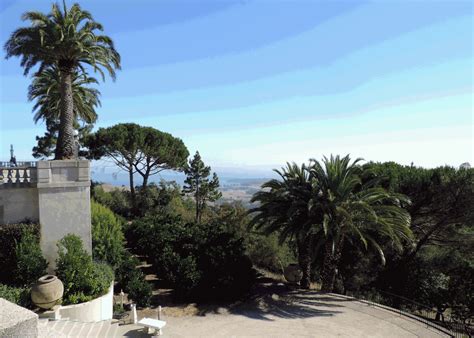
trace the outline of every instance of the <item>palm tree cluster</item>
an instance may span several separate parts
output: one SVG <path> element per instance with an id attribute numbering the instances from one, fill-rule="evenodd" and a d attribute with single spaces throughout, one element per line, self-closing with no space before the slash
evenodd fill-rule
<path id="1" fill-rule="evenodd" d="M 321 273 L 322 291 L 333 292 L 338 267 L 345 241 L 360 243 L 364 249 L 373 249 L 379 254 L 383 265 L 385 261 L 380 239 L 388 239 L 394 247 L 401 248 L 403 243 L 411 240 L 410 215 L 403 207 L 411 202 L 403 195 L 389 192 L 379 186 L 377 178 L 362 179 L 370 174 L 360 164 L 361 158 L 351 162 L 349 155 L 342 157 L 333 155 L 329 158 L 324 157 L 321 163 L 313 158 L 309 164 L 300 166 L 288 163 L 286 167 L 276 171 L 280 179 L 273 179 L 263 184 L 262 189 L 253 196 L 252 201 L 259 205 L 249 211 L 254 215 L 250 225 L 267 233 L 278 232 L 282 241 L 289 239 L 297 244 L 299 263 L 303 271 L 302 288 L 309 288 L 313 253 L 323 248 L 324 256 L 323 265 Z"/>
<path id="2" fill-rule="evenodd" d="M 46 14 L 39 12 L 27 12 L 21 18 L 30 22 L 29 26 L 20 28 L 14 31 L 4 46 L 7 58 L 14 56 L 20 57 L 22 66 L 26 76 L 34 67 L 39 66 L 29 90 L 29 98 L 37 100 L 34 107 L 35 121 L 42 120 L 59 119 L 59 132 L 55 155 L 55 159 L 67 159 L 74 157 L 74 123 L 78 118 L 88 123 L 94 122 L 97 118 L 94 108 L 101 103 L 98 99 L 99 93 L 96 89 L 89 88 L 88 85 L 98 83 L 95 79 L 88 76 L 86 67 L 90 68 L 105 78 L 104 70 L 115 80 L 115 69 L 120 69 L 120 56 L 116 50 L 110 37 L 97 33 L 103 31 L 102 25 L 95 21 L 90 13 L 84 10 L 76 3 L 69 10 L 63 1 L 63 8 L 56 4 L 52 5 L 51 13 Z"/>

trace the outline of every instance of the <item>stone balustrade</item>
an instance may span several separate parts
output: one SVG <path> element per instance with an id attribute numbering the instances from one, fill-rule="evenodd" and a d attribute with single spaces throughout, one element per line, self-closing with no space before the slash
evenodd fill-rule
<path id="1" fill-rule="evenodd" d="M 24 183 L 35 183 L 37 178 L 36 162 L 28 162 L 27 165 L 21 165 L 14 167 L 7 166 L 3 166 L 4 163 L 0 163 L 0 185 L 6 184 L 11 186 L 14 185 L 19 187 L 27 185 Z"/>

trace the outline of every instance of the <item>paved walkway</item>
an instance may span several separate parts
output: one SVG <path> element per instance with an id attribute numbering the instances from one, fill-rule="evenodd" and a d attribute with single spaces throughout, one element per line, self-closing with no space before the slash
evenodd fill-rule
<path id="1" fill-rule="evenodd" d="M 240 337 L 244 336 L 255 337 L 395 337 L 449 337 L 419 322 L 397 314 L 393 312 L 334 295 L 321 294 L 317 292 L 293 292 L 282 295 L 275 294 L 255 299 L 252 303 L 243 305 L 230 310 L 223 309 L 215 311 L 220 313 L 204 313 L 200 316 L 195 316 L 183 318 L 165 318 L 168 324 L 165 331 L 166 337 L 188 337 L 192 336 L 213 337 Z"/>
<path id="2" fill-rule="evenodd" d="M 435 337 L 446 337 L 448 336 L 417 321 L 387 310 L 367 305 L 363 303 L 334 295 L 329 295 L 311 291 L 307 292 L 280 292 L 275 293 L 269 293 L 264 296 L 254 298 L 253 300 L 230 308 L 222 308 L 204 309 L 196 316 L 173 317 L 165 316 L 168 325 L 163 329 L 164 337 L 291 337 Z M 131 325 L 120 326 L 116 323 L 106 322 L 90 324 L 86 327 L 77 322 L 72 328 L 69 324 L 50 323 L 44 324 L 45 328 L 50 329 L 49 337 L 56 337 L 55 330 L 63 336 L 114 337 L 122 336 L 141 337 L 146 336 L 138 327 Z"/>

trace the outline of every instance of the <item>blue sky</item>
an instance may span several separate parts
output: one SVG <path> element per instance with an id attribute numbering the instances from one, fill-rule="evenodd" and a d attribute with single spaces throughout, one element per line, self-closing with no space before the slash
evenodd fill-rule
<path id="1" fill-rule="evenodd" d="M 206 162 L 216 168 L 238 168 L 242 170 L 265 171 L 291 161 L 301 162 L 331 154 L 347 154 L 373 161 L 389 161 L 431 167 L 447 164 L 456 166 L 467 161 L 473 163 L 473 5 L 471 1 L 398 0 L 370 1 L 248 0 L 232 1 L 160 0 L 79 1 L 105 28 L 106 33 L 112 37 L 122 57 L 122 68 L 115 83 L 109 79 L 100 85 L 102 100 L 97 128 L 121 122 L 135 122 L 157 128 L 182 138 L 191 153 L 199 149 Z M 44 124 L 33 124 L 31 109 L 32 104 L 25 99 L 30 78 L 25 77 L 17 59 L 1 59 L 0 159 L 8 159 L 9 143 L 15 144 L 17 158 L 30 159 L 36 136 L 44 132 Z M 22 24 L 19 15 L 28 10 L 49 11 L 51 1 L 0 0 L 1 42 L 2 46 L 11 32 Z"/>

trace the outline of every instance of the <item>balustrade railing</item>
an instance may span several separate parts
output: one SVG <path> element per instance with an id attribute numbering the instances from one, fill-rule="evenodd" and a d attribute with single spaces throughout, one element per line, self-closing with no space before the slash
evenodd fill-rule
<path id="1" fill-rule="evenodd" d="M 363 292 L 355 292 L 347 291 L 345 295 L 364 300 L 370 305 L 376 306 L 379 305 L 385 305 L 397 311 L 402 315 L 405 313 L 409 313 L 428 326 L 433 325 L 446 330 L 451 337 L 460 338 L 469 338 L 474 336 L 474 318 L 454 318 L 450 316 L 439 313 L 431 307 L 413 301 L 404 297 L 385 291 L 384 291 L 374 289 Z"/>
<path id="2" fill-rule="evenodd" d="M 4 184 L 13 185 L 23 185 L 21 184 L 36 182 L 36 162 L 17 162 L 15 166 L 10 162 L 0 162 L 0 185 Z"/>

